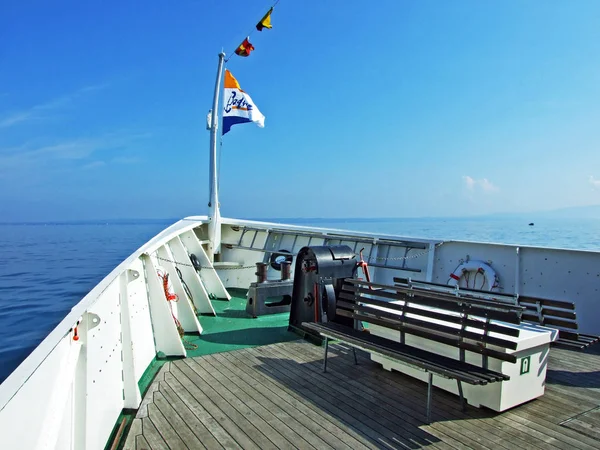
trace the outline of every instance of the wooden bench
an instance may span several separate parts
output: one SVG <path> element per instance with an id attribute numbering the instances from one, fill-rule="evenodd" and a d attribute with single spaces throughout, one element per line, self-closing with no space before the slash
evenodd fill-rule
<path id="1" fill-rule="evenodd" d="M 323 371 L 327 369 L 328 340 L 343 341 L 352 347 L 375 353 L 428 373 L 427 419 L 430 423 L 431 402 L 433 375 L 456 380 L 461 406 L 465 407 L 462 384 L 481 385 L 510 379 L 507 375 L 488 369 L 488 358 L 494 358 L 512 363 L 516 363 L 516 357 L 505 350 L 516 350 L 516 342 L 506 338 L 519 336 L 519 329 L 490 322 L 494 320 L 518 325 L 523 308 L 515 305 L 500 305 L 494 302 L 474 299 L 470 300 L 460 299 L 448 294 L 431 296 L 410 295 L 400 292 L 397 287 L 384 285 L 346 278 L 337 298 L 323 299 L 328 321 L 323 323 L 303 322 L 303 327 L 319 334 L 325 339 Z M 418 348 L 407 344 L 407 335 L 455 347 L 459 356 L 455 359 Z M 361 329 L 362 322 L 400 332 L 399 342 L 373 335 Z M 466 351 L 481 354 L 481 366 L 465 362 Z"/>
<path id="2" fill-rule="evenodd" d="M 600 336 L 595 336 L 583 334 L 577 332 L 578 327 L 574 303 L 526 296 L 520 296 L 518 300 L 519 304 L 527 308 L 523 314 L 523 320 L 533 322 L 548 327 L 557 329 L 559 333 L 558 340 L 552 343 L 553 346 L 574 349 L 584 349 L 600 340 Z"/>
<path id="3" fill-rule="evenodd" d="M 525 308 L 522 316 L 522 320 L 539 324 L 546 327 L 558 330 L 558 339 L 550 344 L 553 346 L 574 349 L 584 349 L 600 341 L 600 336 L 587 335 L 576 332 L 578 328 L 574 302 L 561 301 L 525 296 L 516 297 L 508 294 L 471 289 L 460 288 L 454 295 L 467 299 L 478 298 L 483 298 L 501 303 L 512 303 L 517 304 Z M 450 287 L 446 285 L 420 281 L 412 281 L 406 278 L 396 277 L 394 281 L 396 286 L 402 289 L 408 288 L 415 293 L 447 291 Z"/>

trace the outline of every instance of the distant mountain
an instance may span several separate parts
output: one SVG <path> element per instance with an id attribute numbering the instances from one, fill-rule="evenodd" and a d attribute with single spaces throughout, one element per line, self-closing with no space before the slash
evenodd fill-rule
<path id="1" fill-rule="evenodd" d="M 581 206 L 567 207 L 550 210 L 519 213 L 501 213 L 486 215 L 487 217 L 502 218 L 522 218 L 530 221 L 534 221 L 537 219 L 596 219 L 600 220 L 600 205 L 590 205 L 586 206 Z"/>
<path id="2" fill-rule="evenodd" d="M 536 213 L 536 215 L 541 217 L 570 218 L 600 219 L 600 205 L 590 205 L 586 206 L 581 206 L 561 208 L 559 209 Z"/>

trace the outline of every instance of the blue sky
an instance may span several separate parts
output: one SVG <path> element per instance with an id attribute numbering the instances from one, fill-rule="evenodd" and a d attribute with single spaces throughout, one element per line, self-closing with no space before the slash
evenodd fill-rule
<path id="1" fill-rule="evenodd" d="M 232 217 L 387 217 L 454 216 L 510 211 L 530 211 L 600 203 L 600 1 L 404 1 L 280 0 L 272 16 L 273 28 L 250 36 L 256 50 L 249 58 L 231 57 L 228 67 L 266 117 L 266 126 L 237 125 L 223 139 L 220 174 L 222 215 Z M 204 120 L 211 105 L 218 51 L 233 51 L 273 2 L 267 1 L 156 1 L 138 2 L 22 1 L 10 0 L 0 3 L 0 221 L 26 221 L 177 217 L 205 213 L 208 196 L 208 135 Z"/>

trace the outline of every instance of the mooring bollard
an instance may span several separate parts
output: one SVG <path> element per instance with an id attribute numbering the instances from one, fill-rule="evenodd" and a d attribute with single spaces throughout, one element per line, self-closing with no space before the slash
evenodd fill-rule
<path id="1" fill-rule="evenodd" d="M 257 283 L 263 283 L 267 281 L 267 274 L 268 266 L 266 263 L 258 262 L 256 263 L 257 269 L 257 270 L 255 274 L 257 275 Z"/>
<path id="2" fill-rule="evenodd" d="M 282 281 L 289 280 L 291 277 L 291 262 L 287 261 L 284 261 L 280 263 L 281 267 L 281 279 Z"/>

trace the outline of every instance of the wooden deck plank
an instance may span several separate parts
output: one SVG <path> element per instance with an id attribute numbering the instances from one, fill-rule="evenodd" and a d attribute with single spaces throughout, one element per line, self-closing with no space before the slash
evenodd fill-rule
<path id="1" fill-rule="evenodd" d="M 143 435 L 138 435 L 135 440 L 136 448 L 136 450 L 151 450 L 151 447 L 146 440 Z"/>
<path id="2" fill-rule="evenodd" d="M 302 421 L 307 428 L 312 428 L 316 423 L 318 433 L 328 439 L 328 443 L 339 449 L 336 439 L 340 441 L 343 445 L 353 449 L 365 448 L 376 449 L 374 445 L 350 428 L 342 431 L 343 423 L 321 410 L 312 408 L 312 404 L 288 389 L 283 384 L 272 378 L 269 379 L 270 383 L 264 383 L 264 377 L 255 369 L 255 365 L 244 352 L 231 352 L 214 355 L 217 359 L 231 364 L 243 373 L 248 374 L 256 380 L 258 385 L 263 387 L 265 395 L 274 395 L 277 402 L 298 411 L 297 420 L 309 419 Z"/>
<path id="3" fill-rule="evenodd" d="M 306 428 L 302 423 L 296 420 L 295 415 L 291 415 L 278 405 L 265 396 L 260 393 L 257 383 L 253 383 L 248 374 L 235 374 L 230 370 L 230 366 L 220 363 L 212 354 L 202 360 L 207 370 L 210 369 L 210 373 L 219 379 L 223 384 L 228 385 L 232 393 L 241 392 L 257 404 L 262 409 L 269 413 L 265 418 L 271 415 L 279 420 L 286 428 L 282 428 L 276 421 L 271 424 L 287 438 L 292 443 L 305 441 L 314 448 L 321 449 L 332 449 L 334 448 L 310 429 Z M 289 433 L 286 429 L 287 427 L 293 434 Z M 251 403 L 246 404 L 251 407 Z"/>
<path id="4" fill-rule="evenodd" d="M 501 415 L 495 414 L 494 417 L 486 418 L 485 421 L 496 420 L 500 417 L 507 417 L 513 420 L 517 420 L 522 417 L 531 418 L 535 421 L 529 425 L 545 434 L 549 433 L 558 439 L 572 445 L 576 448 L 595 448 L 597 444 L 582 436 L 577 436 L 571 433 L 565 433 L 565 430 L 558 426 L 556 422 L 547 422 L 548 418 L 552 419 L 561 410 L 549 409 L 544 403 L 545 396 L 535 400 L 505 413 Z M 538 409 L 543 412 L 541 414 L 532 416 L 527 413 L 534 408 Z M 380 378 L 376 382 L 370 383 L 376 387 L 382 379 Z M 528 432 L 520 432 L 520 436 L 528 437 Z M 437 398 L 445 398 L 442 396 L 434 396 L 434 400 Z M 379 371 L 385 375 L 386 373 L 390 376 L 389 372 Z M 472 407 L 468 410 L 478 411 Z M 562 443 L 556 446 L 565 447 Z M 552 387 L 546 391 L 551 392 Z M 513 442 L 512 437 L 508 442 Z M 582 408 L 578 407 L 578 413 Z M 504 433 L 507 427 L 503 427 Z M 392 375 L 400 375 L 395 373 Z"/>
<path id="5" fill-rule="evenodd" d="M 505 424 L 505 425 L 500 424 L 497 429 L 502 433 L 504 439 L 509 438 L 507 444 L 509 448 L 518 444 L 515 441 L 515 432 L 523 439 L 530 441 L 534 447 L 545 447 L 548 445 L 539 443 L 543 441 L 531 438 L 530 434 L 542 433 L 539 436 L 546 440 L 546 433 L 557 440 L 551 440 L 557 448 L 593 448 L 597 444 L 579 436 L 575 436 L 570 433 L 566 433 L 555 423 L 538 424 L 532 421 L 529 425 L 532 429 L 532 433 L 522 427 L 522 417 L 516 416 L 512 413 L 521 414 L 523 410 L 531 405 L 535 405 L 545 397 L 543 397 L 534 402 L 531 402 L 502 415 L 496 415 L 496 418 L 485 418 L 486 423 L 492 420 L 499 421 Z M 508 436 L 507 431 L 506 425 L 514 427 Z M 434 395 L 434 399 L 444 398 L 444 396 Z M 464 420 L 456 423 L 464 427 Z M 506 422 L 506 418 L 518 423 Z M 379 383 L 371 383 L 372 386 L 379 386 Z M 547 425 L 551 425 L 551 429 L 547 429 Z M 523 444 L 519 444 L 519 448 L 523 448 Z M 548 417 L 548 411 L 546 411 L 546 417 Z M 474 408 L 469 408 L 475 410 Z"/>
<path id="6" fill-rule="evenodd" d="M 346 382 L 355 385 L 357 389 L 381 396 L 381 402 L 387 402 L 394 410 L 403 412 L 401 418 L 406 414 L 415 416 L 422 424 L 425 420 L 424 404 L 426 397 L 426 384 L 415 380 L 407 376 L 396 373 L 392 374 L 397 377 L 390 386 L 379 382 L 366 384 L 348 377 L 347 362 L 339 358 L 332 358 L 329 367 L 335 373 L 337 378 L 346 379 Z M 537 445 L 532 445 L 515 437 L 511 443 L 504 443 L 499 437 L 506 437 L 506 427 L 501 425 L 497 427 L 489 426 L 481 426 L 485 424 L 472 416 L 462 412 L 457 397 L 439 390 L 435 389 L 433 394 L 432 415 L 434 422 L 430 427 L 441 426 L 440 430 L 455 434 L 456 430 L 448 429 L 448 421 L 459 420 L 460 433 L 465 433 L 467 437 L 475 435 L 477 440 L 489 446 L 490 442 L 494 442 L 494 447 L 513 448 L 517 444 L 522 448 L 542 448 Z M 358 367 L 354 366 L 354 370 L 363 372 L 367 377 L 372 378 L 372 367 L 377 366 L 377 372 L 388 373 L 381 370 L 378 364 L 374 363 L 361 355 Z M 398 382 L 398 375 L 404 380 L 417 385 L 410 389 L 403 388 Z M 316 370 L 320 368 L 321 361 L 309 362 L 310 358 L 304 360 Z M 285 351 L 305 350 L 297 346 L 291 347 Z M 422 408 L 415 408 L 415 404 L 420 404 Z M 442 425 L 436 423 L 436 419 L 443 422 Z M 347 358 L 354 358 L 349 354 Z M 334 345 L 333 352 L 337 350 Z M 445 404 L 441 399 L 446 399 Z"/>
<path id="7" fill-rule="evenodd" d="M 261 417 L 245 405 L 241 400 L 236 398 L 226 391 L 220 392 L 213 386 L 213 381 L 208 376 L 206 380 L 200 376 L 200 372 L 194 367 L 190 367 L 192 363 L 187 360 L 182 360 L 178 366 L 186 375 L 204 394 L 237 424 L 244 433 L 263 449 L 273 449 L 278 448 L 289 443 L 274 431 L 271 426 L 264 421 Z"/>
<path id="8" fill-rule="evenodd" d="M 575 435 L 559 427 L 556 421 L 552 422 L 547 421 L 548 418 L 554 419 L 554 418 L 560 410 L 549 408 L 544 403 L 545 396 L 533 401 L 500 415 L 492 412 L 487 412 L 486 415 L 493 414 L 493 417 L 485 417 L 483 423 L 491 423 L 500 421 L 500 419 L 505 417 L 518 422 L 524 418 L 533 420 L 528 424 L 534 431 L 537 430 L 545 434 L 549 434 L 557 439 L 575 447 L 588 449 L 597 447 L 597 443 L 592 442 L 584 437 Z M 503 439 L 507 440 L 507 445 L 517 445 L 515 438 L 515 433 L 517 433 L 525 439 L 530 440 L 528 431 L 521 431 L 512 429 L 500 424 L 498 427 L 502 435 Z M 377 370 L 377 382 L 370 383 L 374 386 L 378 386 L 385 383 L 383 377 L 391 378 L 404 375 Z M 475 418 L 486 410 L 478 410 L 474 408 L 469 408 L 467 414 Z M 441 396 L 434 396 L 434 400 L 446 401 L 442 394 Z M 536 439 L 531 442 L 537 447 L 541 445 Z M 531 410 L 538 410 L 542 413 L 531 415 Z M 556 443 L 557 447 L 565 448 L 566 446 L 561 443 Z M 462 426 L 464 422 L 455 422 Z M 582 412 L 579 406 L 577 412 Z M 369 360 L 366 364 L 373 364 Z M 523 429 L 519 425 L 517 428 Z"/>
<path id="9" fill-rule="evenodd" d="M 302 389 L 310 391 L 321 399 L 326 400 L 326 404 L 334 405 L 354 420 L 353 426 L 360 426 L 367 435 L 374 436 L 381 436 L 389 439 L 389 445 L 412 446 L 415 442 L 419 445 L 434 445 L 438 439 L 428 433 L 413 427 L 408 426 L 402 421 L 396 421 L 389 417 L 386 411 L 376 402 L 370 401 L 363 397 L 358 402 L 353 392 L 344 390 L 337 385 L 338 380 L 334 380 L 326 374 L 307 370 L 283 355 L 278 354 L 272 346 L 261 348 L 258 356 L 282 375 L 289 385 L 298 390 Z M 248 352 L 258 352 L 258 349 L 248 349 Z M 320 385 L 328 387 L 324 389 Z"/>
<path id="10" fill-rule="evenodd" d="M 441 419 L 447 417 L 452 421 L 450 425 L 462 430 L 471 420 L 475 428 L 472 430 L 488 436 L 490 442 L 498 442 L 494 445 L 512 448 L 517 445 L 521 448 L 538 448 L 546 446 L 517 429 L 510 427 L 511 423 L 507 423 L 500 420 L 498 415 L 493 415 L 469 406 L 466 413 L 460 412 L 457 408 L 457 397 L 436 389 L 434 395 L 434 406 Z M 403 383 L 413 384 L 415 380 L 410 377 L 397 373 L 393 373 L 376 369 L 384 376 L 388 378 L 390 383 L 388 387 L 390 396 L 396 396 L 399 389 L 396 380 L 398 376 L 403 377 Z M 414 389 L 402 393 L 402 397 L 410 396 Z M 418 401 L 422 396 L 419 392 L 414 392 L 417 396 L 414 401 Z M 425 384 L 417 381 L 419 385 Z"/>
<path id="11" fill-rule="evenodd" d="M 175 393 L 164 380 L 160 385 L 160 392 L 165 398 L 165 399 L 187 425 L 198 439 L 207 449 L 212 450 L 222 449 L 223 447 L 208 430 L 204 424 L 199 419 L 179 397 Z"/>
<path id="12" fill-rule="evenodd" d="M 218 370 L 206 370 L 213 367 L 207 361 L 207 357 L 198 362 L 188 358 L 185 362 L 209 385 L 221 396 L 231 404 L 236 404 L 239 411 L 247 417 L 252 417 L 252 423 L 264 433 L 278 448 L 289 447 L 292 443 L 302 449 L 315 449 L 312 445 L 305 441 L 302 436 L 296 433 L 276 416 L 245 392 L 227 379 L 223 380 Z"/>
<path id="13" fill-rule="evenodd" d="M 230 433 L 226 429 L 222 427 L 220 422 L 212 416 L 206 410 L 190 392 L 175 378 L 173 374 L 170 373 L 165 375 L 165 381 L 167 388 L 162 390 L 163 394 L 173 402 L 175 397 L 181 401 L 198 420 L 203 427 L 208 431 L 221 446 L 228 449 L 239 449 L 241 448 Z M 202 429 L 196 427 L 195 430 L 202 433 Z M 201 442 L 207 442 L 211 438 L 205 438 Z"/>
<path id="14" fill-rule="evenodd" d="M 152 450 L 163 450 L 169 447 L 167 445 L 162 437 L 153 424 L 149 417 L 145 417 L 141 419 L 142 423 L 143 437 Z M 137 439 L 136 444 L 137 446 Z"/>
<path id="15" fill-rule="evenodd" d="M 370 448 L 381 448 L 385 440 L 376 434 L 369 435 L 369 429 L 365 429 L 365 427 L 353 417 L 333 403 L 328 409 L 328 403 L 319 396 L 310 391 L 300 392 L 296 389 L 291 389 L 285 382 L 285 378 L 277 378 L 282 375 L 273 369 L 263 366 L 263 363 L 257 359 L 255 354 L 246 351 L 233 353 L 228 356 L 237 358 L 252 367 L 256 367 L 260 377 L 265 378 L 265 374 L 269 374 L 269 370 L 273 370 L 272 375 L 267 378 L 271 383 L 276 384 L 298 403 L 297 407 L 300 414 L 306 413 L 321 423 L 326 430 L 330 431 L 341 440 L 348 442 L 348 435 L 360 442 L 361 445 Z M 320 405 L 324 406 L 322 408 L 318 407 Z"/>
<path id="16" fill-rule="evenodd" d="M 559 425 L 560 420 L 560 415 L 557 410 L 545 407 L 543 403 L 536 405 L 530 403 L 519 408 L 510 411 L 510 417 L 512 420 L 525 422 L 528 426 L 554 437 L 570 445 L 574 448 L 590 450 L 598 447 L 598 443 L 579 433 L 564 428 Z"/>
<path id="17" fill-rule="evenodd" d="M 349 355 L 351 369 L 342 370 L 338 371 L 339 364 L 346 367 L 346 361 L 341 361 L 343 357 L 331 358 L 332 365 L 330 367 L 336 378 L 336 384 L 351 388 L 357 396 L 370 396 L 376 399 L 378 404 L 386 410 L 386 414 L 390 415 L 414 429 L 425 425 L 426 383 L 418 383 L 419 391 L 413 401 L 407 402 L 407 397 L 414 393 L 414 388 L 409 391 L 402 390 L 402 395 L 390 401 L 390 394 L 396 394 L 399 386 L 395 386 L 394 392 L 372 389 L 370 383 L 365 383 L 360 379 L 355 379 L 354 372 L 361 372 L 361 367 L 364 363 L 361 357 L 361 363 L 357 367 L 353 363 L 353 357 Z M 462 421 L 460 433 L 447 425 L 446 421 L 434 421 L 429 428 L 437 428 L 443 433 L 466 445 L 473 447 L 489 448 L 493 441 L 488 438 L 479 430 L 470 427 L 466 421 Z M 292 354 L 310 370 L 320 372 L 321 361 L 310 357 L 304 358 L 302 353 L 294 353 L 295 348 L 284 349 Z M 460 405 L 457 397 L 453 405 L 454 410 L 460 411 Z M 436 414 L 440 414 L 440 410 L 434 404 L 433 409 Z M 441 394 L 440 390 L 435 389 L 434 398 Z"/>
<path id="18" fill-rule="evenodd" d="M 171 363 L 167 362 L 160 368 L 152 382 L 148 388 L 140 405 L 137 412 L 136 417 L 140 419 L 148 416 L 147 405 L 152 402 L 153 398 L 153 393 L 158 390 L 159 381 L 164 380 L 165 373 L 169 372 Z"/>
<path id="19" fill-rule="evenodd" d="M 311 386 L 310 378 L 306 378 L 298 380 L 293 378 L 293 372 L 290 372 L 284 367 L 271 366 L 272 361 L 267 361 L 258 359 L 263 355 L 255 353 L 253 349 L 246 349 L 246 353 L 254 355 L 261 364 L 259 366 L 260 370 L 272 377 L 284 383 L 297 394 L 309 400 L 313 406 L 323 410 L 332 416 L 344 423 L 344 427 L 350 427 L 367 439 L 377 447 L 397 448 L 406 446 L 411 444 L 408 442 L 400 442 L 395 435 L 360 412 L 355 410 L 354 406 L 350 407 L 343 402 L 337 402 L 336 398 L 330 395 L 323 389 L 319 389 Z M 362 423 L 363 416 L 369 421 L 373 423 L 375 427 L 371 428 L 368 424 Z M 290 380 L 292 380 L 294 385 L 290 387 Z"/>
<path id="20" fill-rule="evenodd" d="M 598 441 L 600 446 L 600 406 L 598 407 L 574 417 L 561 424 L 562 426 L 572 430 L 574 430 Z"/>
<path id="21" fill-rule="evenodd" d="M 238 425 L 235 417 L 230 417 L 227 411 L 222 410 L 214 403 L 177 367 L 173 366 L 171 373 L 175 376 L 175 379 L 183 385 L 191 395 L 219 424 L 238 445 L 255 450 L 261 449 Z"/>
<path id="22" fill-rule="evenodd" d="M 183 443 L 189 448 L 194 450 L 206 448 L 196 436 L 186 422 L 180 417 L 178 413 L 169 403 L 162 393 L 159 391 L 154 393 L 154 400 L 153 402 L 172 428 L 173 428 Z"/>
<path id="23" fill-rule="evenodd" d="M 172 450 L 185 450 L 186 446 L 181 439 L 178 434 L 158 408 L 156 404 L 150 403 L 148 406 L 148 417 L 167 445 Z"/>
<path id="24" fill-rule="evenodd" d="M 136 437 L 142 434 L 142 424 L 141 419 L 134 419 L 131 425 L 127 435 L 126 440 L 123 447 L 123 450 L 136 450 Z"/>
<path id="25" fill-rule="evenodd" d="M 380 448 L 501 449 L 531 449 L 592 450 L 600 447 L 600 350 L 585 353 L 559 349 L 550 350 L 545 396 L 502 413 L 469 407 L 465 413 L 461 411 L 457 396 L 435 388 L 433 393 L 432 424 L 425 424 L 426 383 L 396 372 L 385 371 L 366 354 L 358 351 L 359 365 L 355 366 L 351 350 L 345 345 L 331 345 L 327 374 L 322 372 L 322 349 L 304 341 L 293 341 L 166 363 L 146 395 L 137 419 L 133 421 L 124 445 L 124 449 L 234 448 L 371 449 Z"/>

